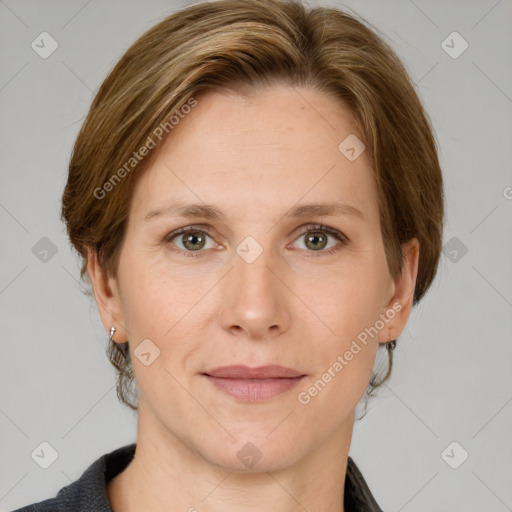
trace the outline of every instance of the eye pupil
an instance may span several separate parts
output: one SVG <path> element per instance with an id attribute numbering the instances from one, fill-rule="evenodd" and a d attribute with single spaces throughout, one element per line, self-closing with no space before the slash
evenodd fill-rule
<path id="1" fill-rule="evenodd" d="M 205 237 L 199 232 L 190 232 L 185 234 L 182 239 L 184 246 L 193 251 L 198 250 L 204 247 L 205 243 Z M 197 242 L 201 245 L 196 246 Z"/>
<path id="2" fill-rule="evenodd" d="M 319 249 L 317 248 L 323 249 L 325 246 L 327 242 L 326 237 L 323 233 L 314 233 L 316 234 L 311 234 L 307 236 L 306 245 L 311 248 L 315 249 Z M 314 246 L 310 247 L 309 245 L 310 242 L 312 242 Z M 323 241 L 318 246 L 318 241 Z"/>

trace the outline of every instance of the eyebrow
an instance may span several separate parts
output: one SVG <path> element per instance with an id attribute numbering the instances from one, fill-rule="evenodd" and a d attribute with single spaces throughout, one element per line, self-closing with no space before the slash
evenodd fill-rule
<path id="1" fill-rule="evenodd" d="M 202 203 L 177 203 L 164 208 L 149 211 L 144 217 L 145 222 L 162 215 L 184 218 L 196 218 L 219 219 L 224 222 L 226 218 L 224 213 L 213 205 Z M 360 210 L 353 206 L 348 204 L 335 202 L 328 203 L 308 204 L 297 205 L 284 214 L 283 218 L 294 219 L 311 216 L 322 216 L 329 217 L 345 215 L 352 215 L 364 220 L 364 215 Z"/>

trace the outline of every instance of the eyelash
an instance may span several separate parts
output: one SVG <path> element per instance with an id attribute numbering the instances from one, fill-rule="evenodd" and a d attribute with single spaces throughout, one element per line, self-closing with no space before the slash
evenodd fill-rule
<path id="1" fill-rule="evenodd" d="M 320 223 L 320 224 L 307 224 L 297 237 L 299 238 L 310 232 L 322 232 L 335 238 L 341 243 L 341 246 L 346 246 L 350 241 L 344 234 L 337 230 L 324 225 Z M 189 232 L 195 232 L 206 233 L 210 237 L 211 230 L 209 226 L 186 226 L 167 234 L 164 238 L 164 242 L 168 243 L 172 241 L 172 239 L 181 234 Z M 337 252 L 342 248 L 338 245 L 326 250 L 318 251 L 319 254 L 311 255 L 314 257 L 325 255 L 330 255 Z M 198 257 L 200 253 L 205 251 L 184 251 L 178 248 L 173 248 L 178 252 L 184 253 L 188 257 Z M 306 251 L 309 252 L 314 253 L 317 251 Z"/>

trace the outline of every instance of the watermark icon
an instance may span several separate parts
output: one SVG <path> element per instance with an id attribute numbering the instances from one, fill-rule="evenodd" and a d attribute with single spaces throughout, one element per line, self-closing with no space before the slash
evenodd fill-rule
<path id="1" fill-rule="evenodd" d="M 42 263 L 46 263 L 52 259 L 58 251 L 57 247 L 48 237 L 42 237 L 32 248 L 32 252 Z"/>
<path id="2" fill-rule="evenodd" d="M 452 237 L 443 247 L 443 252 L 451 262 L 455 263 L 461 260 L 468 251 L 467 247 L 460 239 L 456 237 Z"/>
<path id="3" fill-rule="evenodd" d="M 164 132 L 167 134 L 189 113 L 198 104 L 196 99 L 190 98 L 176 113 L 171 116 L 169 120 L 155 128 L 152 133 L 138 150 L 133 152 L 131 157 L 100 187 L 94 189 L 93 194 L 95 198 L 101 200 L 120 183 L 122 179 L 134 169 L 144 158 L 162 139 Z"/>
<path id="4" fill-rule="evenodd" d="M 59 45 L 57 41 L 47 32 L 43 31 L 31 42 L 31 47 L 42 59 L 46 59 L 50 57 L 57 49 Z"/>
<path id="5" fill-rule="evenodd" d="M 158 346 L 153 342 L 149 339 L 144 339 L 134 350 L 134 355 L 146 366 L 150 365 L 159 357 L 161 352 Z"/>
<path id="6" fill-rule="evenodd" d="M 463 38 L 461 34 L 456 31 L 452 31 L 441 43 L 441 48 L 453 59 L 457 59 L 466 51 L 469 46 L 468 42 Z"/>
<path id="7" fill-rule="evenodd" d="M 237 247 L 236 250 L 237 254 L 249 264 L 255 261 L 262 253 L 263 249 L 259 243 L 251 236 L 247 236 Z"/>
<path id="8" fill-rule="evenodd" d="M 366 147 L 364 143 L 354 134 L 350 134 L 339 144 L 338 148 L 341 153 L 350 161 L 354 161 L 365 151 Z"/>
<path id="9" fill-rule="evenodd" d="M 310 404 L 311 398 L 318 395 L 326 386 L 330 382 L 344 369 L 355 356 L 360 353 L 362 349 L 361 345 L 366 346 L 368 342 L 368 337 L 374 338 L 396 315 L 396 313 L 402 310 L 402 304 L 397 302 L 392 305 L 392 308 L 388 309 L 385 314 L 380 314 L 379 318 L 371 327 L 367 327 L 357 335 L 357 340 L 353 340 L 350 348 L 343 353 L 343 355 L 339 355 L 331 366 L 322 375 L 316 382 L 305 391 L 301 391 L 297 397 L 298 401 L 303 405 Z"/>
<path id="10" fill-rule="evenodd" d="M 47 441 L 43 441 L 32 451 L 31 456 L 34 461 L 43 469 L 49 468 L 57 459 L 59 455 L 56 449 L 49 443 Z"/>
<path id="11" fill-rule="evenodd" d="M 456 441 L 452 441 L 441 453 L 441 458 L 453 469 L 457 469 L 466 461 L 469 456 L 468 452 Z"/>
<path id="12" fill-rule="evenodd" d="M 512 198 L 512 186 L 506 186 L 503 191 L 503 195 L 506 199 L 511 200 Z"/>
<path id="13" fill-rule="evenodd" d="M 262 457 L 262 452 L 254 444 L 250 442 L 246 442 L 244 446 L 237 452 L 237 456 L 242 463 L 249 468 L 253 468 Z"/>

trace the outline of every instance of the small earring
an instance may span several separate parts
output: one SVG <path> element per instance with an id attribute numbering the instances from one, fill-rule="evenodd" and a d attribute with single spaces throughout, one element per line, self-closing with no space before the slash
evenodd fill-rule
<path id="1" fill-rule="evenodd" d="M 388 351 L 393 351 L 395 349 L 397 340 L 396 339 L 392 340 L 390 338 L 390 341 L 386 343 L 386 347 Z"/>
<path id="2" fill-rule="evenodd" d="M 114 333 L 115 335 L 116 329 L 114 326 L 110 328 L 110 335 L 109 337 L 110 341 L 114 342 L 113 337 Z"/>

